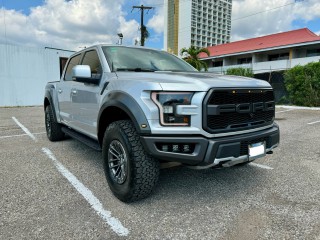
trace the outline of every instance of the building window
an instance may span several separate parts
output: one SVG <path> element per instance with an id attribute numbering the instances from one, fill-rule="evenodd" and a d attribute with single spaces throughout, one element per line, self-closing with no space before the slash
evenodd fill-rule
<path id="1" fill-rule="evenodd" d="M 306 57 L 320 56 L 320 49 L 309 49 L 308 51 L 307 49 Z"/>
<path id="2" fill-rule="evenodd" d="M 247 64 L 252 63 L 252 57 L 247 57 L 249 58 L 241 58 L 237 60 L 237 63 L 240 64 Z"/>
<path id="3" fill-rule="evenodd" d="M 288 60 L 289 58 L 289 53 L 279 53 L 281 54 L 277 54 L 269 55 L 268 57 L 268 61 L 284 60 Z"/>
<path id="4" fill-rule="evenodd" d="M 212 62 L 213 66 L 214 67 L 222 67 L 223 65 L 223 61 L 214 61 Z"/>

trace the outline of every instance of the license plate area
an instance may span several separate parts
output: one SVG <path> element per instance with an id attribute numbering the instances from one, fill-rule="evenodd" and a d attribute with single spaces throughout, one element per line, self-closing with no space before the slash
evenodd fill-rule
<path id="1" fill-rule="evenodd" d="M 266 143 L 264 142 L 259 142 L 257 143 L 249 144 L 248 147 L 249 158 L 252 159 L 263 156 L 266 154 Z"/>

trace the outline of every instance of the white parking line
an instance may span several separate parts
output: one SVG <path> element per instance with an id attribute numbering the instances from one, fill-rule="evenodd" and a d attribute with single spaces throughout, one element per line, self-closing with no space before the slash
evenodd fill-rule
<path id="1" fill-rule="evenodd" d="M 320 123 L 320 121 L 317 121 L 313 122 L 307 123 L 308 125 L 317 124 L 315 123 Z"/>
<path id="2" fill-rule="evenodd" d="M 15 137 L 28 136 L 28 134 L 17 134 L 19 135 L 14 135 L 0 136 L 0 139 L 10 138 Z M 33 133 L 33 135 L 37 135 L 44 134 L 47 132 L 41 132 L 37 133 Z"/>
<path id="3" fill-rule="evenodd" d="M 75 188 L 87 201 L 91 206 L 97 213 L 111 228 L 117 235 L 122 236 L 126 236 L 129 234 L 129 230 L 122 225 L 118 219 L 111 216 L 111 212 L 104 209 L 100 201 L 94 196 L 92 192 L 81 183 L 74 175 L 57 160 L 51 151 L 47 148 L 42 148 L 42 151 L 47 155 L 49 159 L 51 159 L 57 169 Z M 37 138 L 22 124 L 14 117 L 12 118 L 16 123 L 26 134 L 21 135 L 27 135 L 35 141 L 37 142 Z M 10 136 L 3 136 L 6 137 L 12 137 Z"/>
<path id="4" fill-rule="evenodd" d="M 280 113 L 292 111 L 295 109 L 288 109 L 290 110 L 286 110 L 275 112 L 276 113 Z"/>
<path id="5" fill-rule="evenodd" d="M 252 162 L 248 164 L 255 167 L 257 167 L 265 169 L 271 170 L 274 168 L 264 165 L 255 163 Z"/>
<path id="6" fill-rule="evenodd" d="M 111 212 L 104 209 L 100 201 L 93 194 L 90 190 L 86 187 L 67 169 L 57 160 L 51 151 L 47 148 L 42 148 L 42 150 L 52 161 L 57 169 L 75 188 L 87 201 L 91 206 L 104 221 L 110 226 L 112 230 L 120 236 L 126 236 L 129 234 L 129 230 L 122 225 L 120 221 L 116 218 L 111 216 Z"/>
<path id="7" fill-rule="evenodd" d="M 36 142 L 37 142 L 37 140 L 35 136 L 23 125 L 14 117 L 12 117 L 12 118 L 19 127 L 31 138 Z"/>

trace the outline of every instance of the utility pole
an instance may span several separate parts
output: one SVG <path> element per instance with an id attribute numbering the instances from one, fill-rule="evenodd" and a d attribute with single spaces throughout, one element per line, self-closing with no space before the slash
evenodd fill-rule
<path id="1" fill-rule="evenodd" d="M 152 9 L 154 7 L 149 7 L 142 5 L 140 6 L 133 6 L 133 9 L 137 8 L 141 10 L 141 38 L 140 43 L 141 41 L 141 46 L 144 46 L 145 38 L 144 33 L 145 35 L 145 31 L 146 29 L 144 25 L 144 11 L 145 9 L 148 10 Z"/>

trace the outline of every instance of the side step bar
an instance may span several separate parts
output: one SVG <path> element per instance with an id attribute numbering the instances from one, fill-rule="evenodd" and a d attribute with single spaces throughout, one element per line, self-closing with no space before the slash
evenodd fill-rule
<path id="1" fill-rule="evenodd" d="M 102 150 L 99 143 L 95 140 L 86 136 L 71 129 L 66 127 L 62 127 L 62 129 L 61 129 L 64 133 L 77 140 L 83 143 L 97 151 L 102 151 Z"/>

